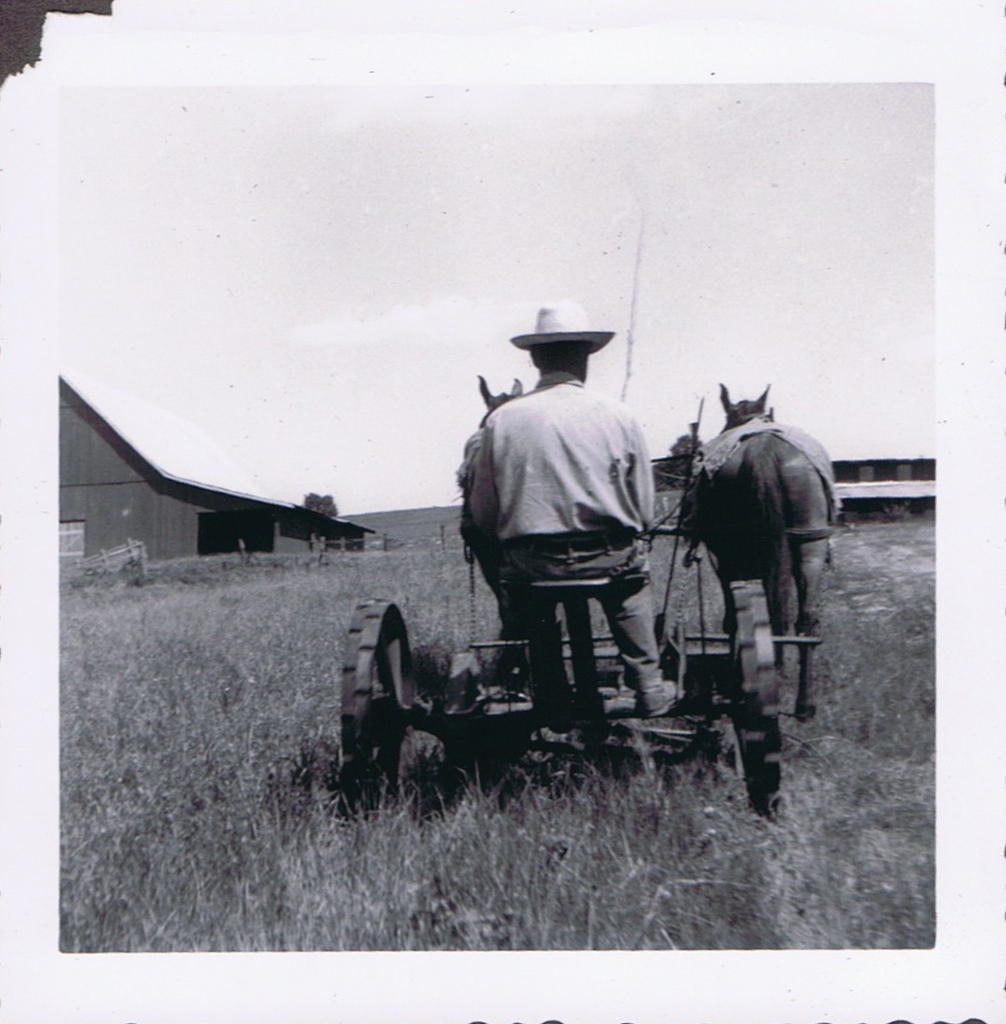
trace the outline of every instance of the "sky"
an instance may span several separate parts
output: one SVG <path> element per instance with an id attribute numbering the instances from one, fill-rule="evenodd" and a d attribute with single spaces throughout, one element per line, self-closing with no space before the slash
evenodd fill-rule
<path id="1" fill-rule="evenodd" d="M 735 397 L 755 397 L 769 384 L 776 418 L 817 435 L 835 458 L 935 455 L 933 281 L 933 92 L 926 84 L 77 87 L 64 90 L 60 118 L 60 367 L 70 380 L 88 381 L 128 420 L 127 431 L 163 469 L 192 477 L 156 414 L 134 413 L 145 404 L 188 421 L 211 439 L 257 495 L 298 502 L 310 491 L 333 494 L 342 514 L 449 503 L 458 499 L 454 476 L 463 445 L 483 413 L 476 376 L 483 373 L 495 391 L 536 380 L 528 356 L 507 341 L 532 329 L 538 307 L 565 297 L 585 305 L 594 326 L 619 333 L 592 361 L 588 385 L 624 399 L 642 423 L 653 456 L 664 455 L 704 403 L 700 433 L 707 438 L 722 428 L 719 382 Z"/>

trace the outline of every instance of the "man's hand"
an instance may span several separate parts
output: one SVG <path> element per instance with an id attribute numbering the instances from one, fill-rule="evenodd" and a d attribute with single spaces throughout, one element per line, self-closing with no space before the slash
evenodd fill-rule
<path id="1" fill-rule="evenodd" d="M 683 557 L 682 563 L 685 568 L 689 568 L 694 564 L 700 563 L 702 559 L 702 554 L 699 548 L 699 542 L 693 541 L 686 550 Z"/>

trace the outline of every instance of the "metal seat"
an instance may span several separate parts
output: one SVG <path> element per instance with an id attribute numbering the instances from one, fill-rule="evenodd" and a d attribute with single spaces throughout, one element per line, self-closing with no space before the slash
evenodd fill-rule
<path id="1" fill-rule="evenodd" d="M 585 594 L 581 592 L 594 588 L 606 586 L 612 582 L 609 576 L 593 578 L 588 578 L 576 580 L 543 580 L 531 582 L 528 586 L 536 590 L 550 590 L 554 592 L 568 590 L 571 597 L 578 599 L 591 596 L 589 592 Z"/>

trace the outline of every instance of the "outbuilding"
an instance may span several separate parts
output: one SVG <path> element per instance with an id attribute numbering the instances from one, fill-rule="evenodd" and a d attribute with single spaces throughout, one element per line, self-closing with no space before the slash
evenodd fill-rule
<path id="1" fill-rule="evenodd" d="M 933 512 L 936 504 L 936 459 L 929 457 L 842 459 L 832 461 L 836 493 L 847 518 L 867 517 L 879 514 L 888 515 L 905 511 L 913 513 Z M 688 474 L 688 455 L 673 455 L 652 460 L 657 491 L 679 490 Z"/>
<path id="2" fill-rule="evenodd" d="M 362 549 L 369 528 L 294 504 L 256 496 L 169 472 L 147 452 L 143 452 L 68 380 L 60 377 L 60 561 L 88 557 L 131 540 L 143 541 L 148 557 L 155 560 L 238 551 L 285 553 L 308 551 L 321 544 L 331 548 Z M 160 432 L 162 436 L 184 432 L 176 428 Z M 171 437 L 164 437 L 166 450 L 171 451 Z"/>

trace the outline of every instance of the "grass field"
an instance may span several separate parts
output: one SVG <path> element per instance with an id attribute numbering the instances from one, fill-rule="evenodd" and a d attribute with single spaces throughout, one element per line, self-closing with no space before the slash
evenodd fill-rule
<path id="1" fill-rule="evenodd" d="M 644 756 L 616 766 L 571 755 L 527 755 L 493 789 L 471 784 L 440 808 L 428 787 L 423 815 L 408 801 L 387 801 L 371 817 L 349 820 L 334 811 L 327 784 L 338 743 L 339 682 L 343 636 L 356 600 L 380 595 L 398 602 L 425 665 L 444 668 L 452 650 L 494 631 L 494 606 L 480 581 L 472 612 L 467 568 L 456 545 L 444 551 L 438 539 L 393 550 L 332 555 L 328 565 L 264 558 L 250 566 L 213 558 L 154 565 L 140 587 L 121 580 L 64 580 L 62 596 L 61 803 L 61 946 L 66 951 L 357 949 L 897 948 L 930 946 L 934 935 L 933 521 L 913 519 L 844 529 L 835 539 L 818 662 L 819 713 L 811 723 L 783 718 L 785 813 L 770 823 L 749 812 L 741 782 L 723 763 L 704 757 L 666 766 Z M 656 591 L 661 597 L 670 542 L 655 546 Z"/>

